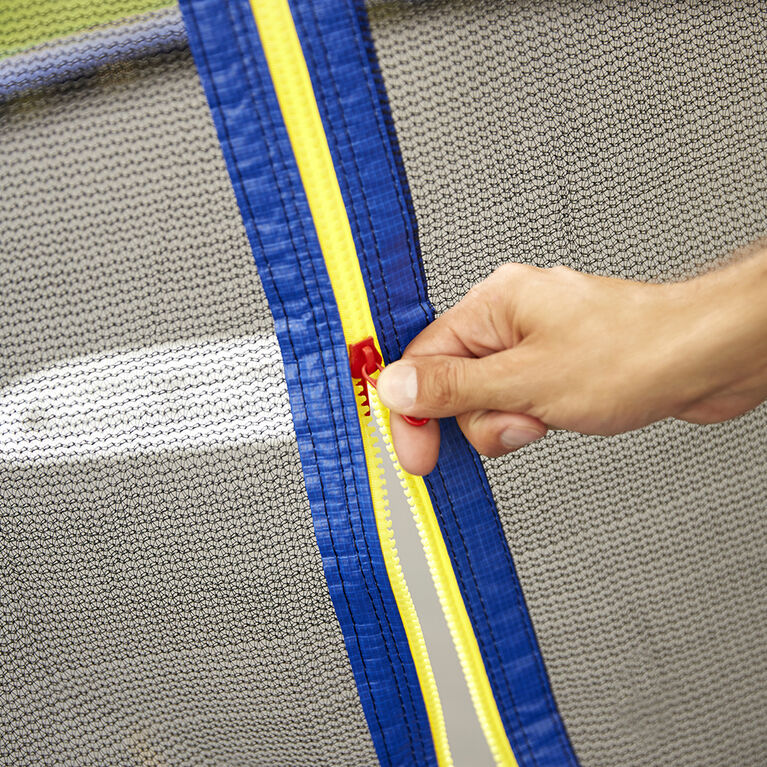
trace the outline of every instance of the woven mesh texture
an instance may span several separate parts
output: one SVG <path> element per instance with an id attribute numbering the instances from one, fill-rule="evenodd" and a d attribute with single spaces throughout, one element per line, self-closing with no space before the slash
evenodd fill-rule
<path id="1" fill-rule="evenodd" d="M 95 25 L 109 23 L 129 15 L 145 12 L 172 5 L 168 0 L 33 0 L 4 0 L 0 7 L 0 58 L 7 55 L 55 38 L 77 33 Z"/>
<path id="2" fill-rule="evenodd" d="M 509 259 L 544 265 L 562 263 L 586 271 L 660 281 L 692 274 L 767 233 L 767 70 L 764 5 L 755 3 L 505 3 L 473 2 L 371 3 L 371 24 L 414 201 L 430 295 L 439 312 L 456 302 L 470 287 Z M 669 422 L 608 440 L 559 432 L 509 458 L 484 461 L 565 723 L 584 766 L 766 764 L 767 757 L 767 411 L 764 407 L 734 422 L 709 428 Z"/>
<path id="3" fill-rule="evenodd" d="M 302 477 L 279 348 L 200 83 L 188 50 L 103 68 L 97 74 L 10 101 L 2 107 L 3 182 L 0 189 L 0 752 L 2 765 L 357 765 L 376 760 L 322 569 Z"/>

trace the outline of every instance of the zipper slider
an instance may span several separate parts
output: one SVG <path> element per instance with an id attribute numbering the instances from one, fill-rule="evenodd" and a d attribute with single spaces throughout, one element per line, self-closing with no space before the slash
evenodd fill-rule
<path id="1" fill-rule="evenodd" d="M 352 379 L 361 381 L 362 387 L 363 406 L 366 415 L 370 415 L 368 387 L 371 383 L 375 388 L 375 383 L 371 377 L 372 374 L 383 369 L 381 353 L 376 349 L 372 336 L 362 341 L 349 345 L 349 355 Z"/>
<path id="2" fill-rule="evenodd" d="M 382 357 L 371 336 L 362 341 L 349 345 L 349 353 L 352 378 L 361 382 L 362 386 L 363 407 L 366 415 L 370 416 L 370 409 L 368 387 L 376 388 L 377 384 L 372 375 L 383 370 Z M 403 415 L 401 417 L 409 424 L 415 426 L 424 426 L 429 419 L 412 417 Z"/>

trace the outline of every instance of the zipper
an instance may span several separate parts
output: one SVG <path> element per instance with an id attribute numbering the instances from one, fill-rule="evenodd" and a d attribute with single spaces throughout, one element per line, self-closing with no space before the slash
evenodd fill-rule
<path id="1" fill-rule="evenodd" d="M 440 767 L 452 765 L 442 707 L 421 626 L 399 562 L 392 528 L 381 452 L 375 433 L 377 426 L 388 460 L 392 462 L 417 526 L 428 566 L 483 734 L 496 764 L 517 767 L 489 682 L 476 639 L 424 480 L 404 472 L 399 464 L 391 440 L 390 415 L 376 395 L 375 377 L 381 369 L 382 358 L 349 221 L 303 54 L 287 0 L 250 0 L 266 60 L 306 195 L 351 357 L 358 413 L 376 525 L 387 573 L 406 634 L 422 693 Z"/>
<path id="2" fill-rule="evenodd" d="M 516 765 L 489 683 L 479 649 L 455 576 L 446 546 L 423 479 L 407 473 L 401 466 L 395 452 L 391 435 L 390 414 L 378 397 L 373 375 L 381 371 L 380 352 L 373 346 L 372 337 L 349 347 L 353 377 L 361 382 L 356 387 L 358 410 L 363 432 L 370 434 L 377 428 L 414 518 L 433 583 L 454 644 L 476 714 L 496 764 L 503 765 Z M 391 549 L 393 568 L 388 577 L 396 576 L 404 604 L 410 607 L 412 603 L 396 554 L 396 542 L 391 538 L 387 494 L 380 462 L 375 466 L 368 465 L 369 480 L 377 524 L 380 514 L 387 530 L 387 548 Z M 437 747 L 439 765 L 453 763 L 446 741 L 442 760 Z M 360 369 L 358 361 L 360 347 L 371 349 L 365 356 L 369 365 Z M 420 645 L 423 637 L 416 614 L 412 623 Z M 428 655 L 422 661 L 433 680 Z M 438 694 L 435 689 L 441 725 L 444 730 Z M 366 456 L 369 450 L 377 450 L 376 446 L 365 444 Z M 400 598 L 395 590 L 395 598 L 400 606 Z M 382 508 L 375 508 L 378 499 Z"/>
<path id="3" fill-rule="evenodd" d="M 381 406 L 373 387 L 366 385 L 363 367 L 360 377 L 360 384 L 355 386 L 357 405 L 375 520 L 387 574 L 403 625 L 413 659 L 426 708 L 438 763 L 442 767 L 452 767 L 453 761 L 451 756 L 440 698 L 421 625 L 401 567 L 392 528 L 390 509 L 381 454 L 376 433 L 376 422 L 383 438 L 387 455 L 391 447 L 380 424 Z M 380 355 L 370 338 L 361 343 L 372 349 L 380 362 Z"/>

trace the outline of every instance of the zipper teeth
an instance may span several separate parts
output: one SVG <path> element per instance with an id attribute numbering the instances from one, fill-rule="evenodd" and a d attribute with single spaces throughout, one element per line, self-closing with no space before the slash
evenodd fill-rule
<path id="1" fill-rule="evenodd" d="M 380 449 L 375 429 L 376 423 L 372 417 L 363 414 L 361 406 L 362 398 L 362 385 L 355 386 L 358 403 L 358 409 L 375 519 L 388 577 L 403 623 L 427 710 L 430 727 L 440 767 L 453 767 L 453 762 L 449 746 L 443 712 L 435 679 L 421 625 L 401 567 L 391 521 L 391 512 Z"/>
<path id="2" fill-rule="evenodd" d="M 425 491 L 422 479 L 409 474 L 401 467 L 393 446 L 388 413 L 380 401 L 375 387 L 369 387 L 370 406 L 389 457 L 394 467 L 415 521 L 434 586 L 449 629 L 477 717 L 496 764 L 516 765 L 516 760 L 511 750 L 489 688 L 482 690 L 471 652 L 471 644 L 476 645 L 476 638 L 467 626 L 468 616 L 465 612 L 465 607 L 459 593 L 457 603 L 455 590 L 448 588 L 454 576 L 434 512 L 419 499 Z"/>

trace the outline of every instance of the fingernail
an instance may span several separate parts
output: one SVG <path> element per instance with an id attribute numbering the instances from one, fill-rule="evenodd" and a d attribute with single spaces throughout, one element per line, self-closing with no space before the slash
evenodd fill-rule
<path id="1" fill-rule="evenodd" d="M 379 377 L 377 390 L 381 400 L 388 408 L 397 412 L 402 412 L 407 410 L 415 404 L 417 393 L 417 376 L 415 367 L 405 362 L 396 362 L 386 367 Z"/>
<path id="2" fill-rule="evenodd" d="M 515 427 L 509 427 L 502 432 L 500 436 L 501 443 L 506 449 L 511 450 L 520 448 L 538 439 L 542 436 L 540 432 L 534 430 Z"/>

